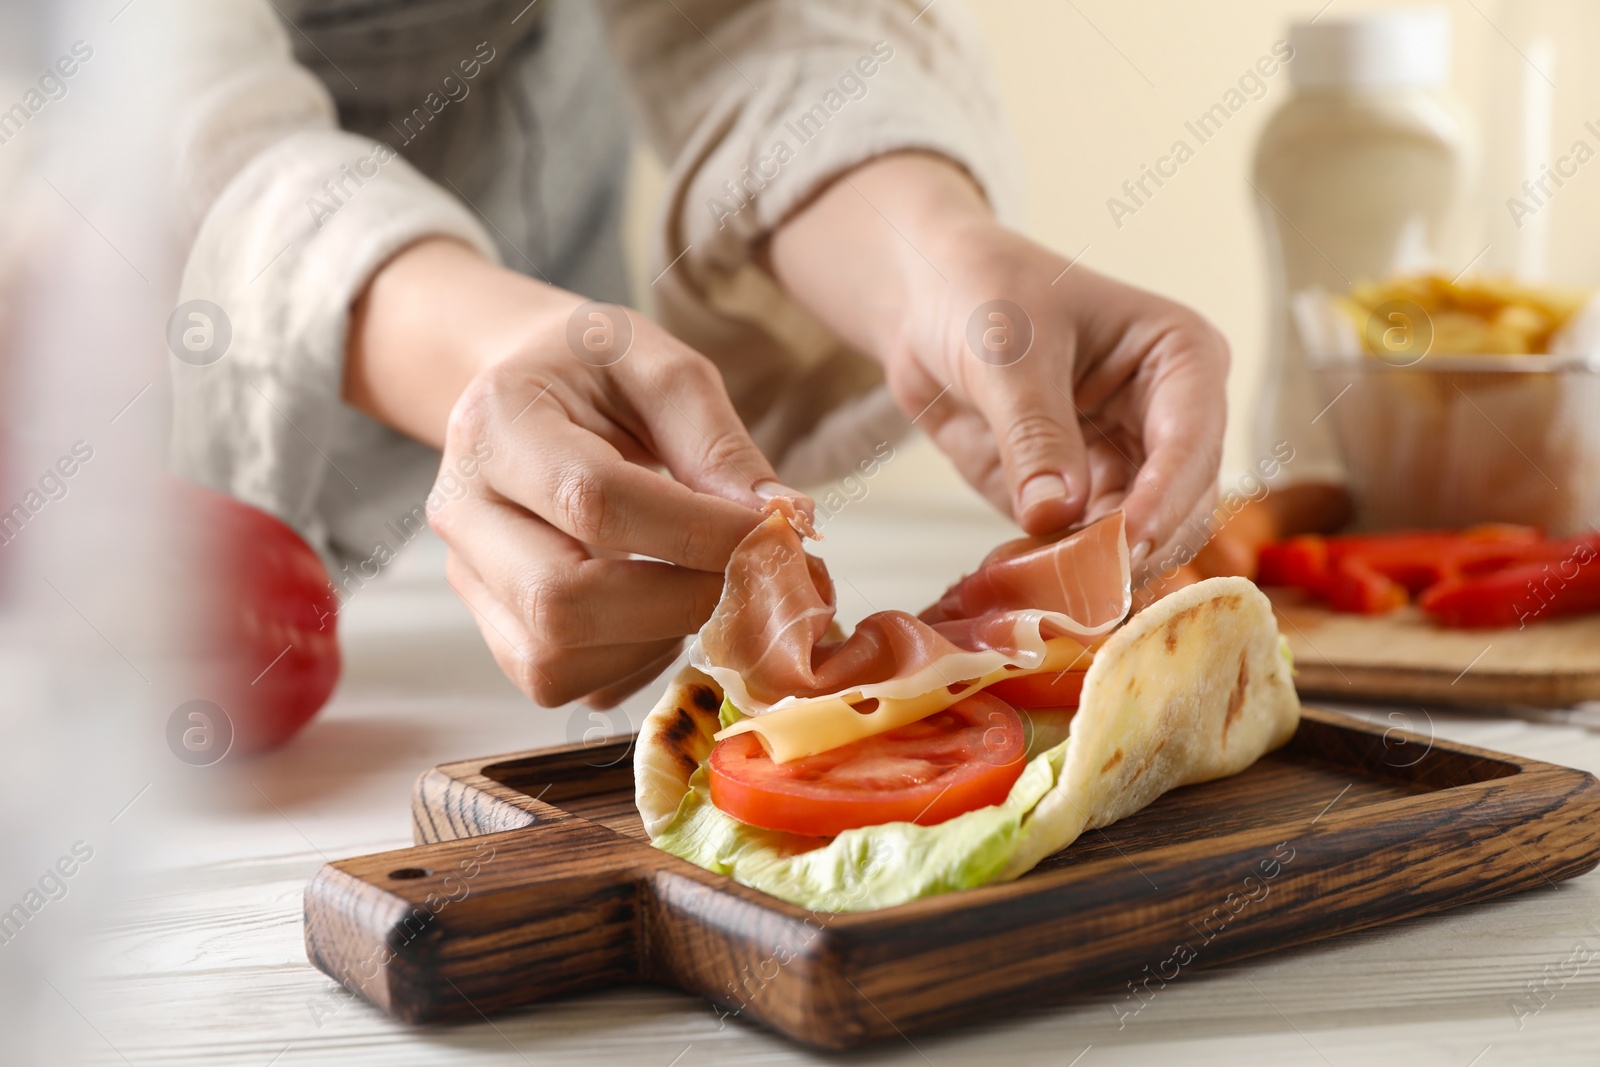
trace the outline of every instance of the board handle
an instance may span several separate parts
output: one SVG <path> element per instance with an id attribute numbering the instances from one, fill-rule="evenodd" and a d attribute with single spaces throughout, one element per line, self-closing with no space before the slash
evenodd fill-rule
<path id="1" fill-rule="evenodd" d="M 655 850 L 582 820 L 555 814 L 527 828 L 375 854 L 327 864 L 312 878 L 305 891 L 304 924 L 308 959 L 323 972 L 393 1016 L 414 1023 L 478 1017 L 554 995 L 590 990 L 635 980 L 640 970 L 639 901 Z"/>

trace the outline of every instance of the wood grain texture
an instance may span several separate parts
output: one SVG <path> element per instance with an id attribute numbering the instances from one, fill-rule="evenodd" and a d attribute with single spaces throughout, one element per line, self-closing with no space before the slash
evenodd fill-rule
<path id="1" fill-rule="evenodd" d="M 1288 590 L 1269 591 L 1295 660 L 1297 688 L 1303 695 L 1342 700 L 1381 700 L 1466 706 L 1519 705 L 1562 707 L 1600 698 L 1600 615 L 1536 621 L 1521 630 L 1452 630 L 1434 626 L 1414 607 L 1375 617 L 1332 612 Z"/>
<path id="2" fill-rule="evenodd" d="M 414 808 L 419 846 L 326 865 L 306 889 L 307 954 L 319 968 L 391 1014 L 412 1022 L 473 1018 L 557 995 L 635 981 L 676 985 L 807 1044 L 840 1048 L 1093 992 L 1126 989 L 1126 1011 L 1134 1011 L 1176 974 L 1549 883 L 1588 871 L 1600 858 L 1600 782 L 1584 772 L 1381 728 L 1331 713 L 1308 711 L 1291 744 L 1234 778 L 1178 790 L 1107 830 L 1092 832 L 1021 879 L 868 913 L 821 914 L 777 900 L 649 847 L 632 810 L 625 741 L 446 764 L 419 780 Z"/>

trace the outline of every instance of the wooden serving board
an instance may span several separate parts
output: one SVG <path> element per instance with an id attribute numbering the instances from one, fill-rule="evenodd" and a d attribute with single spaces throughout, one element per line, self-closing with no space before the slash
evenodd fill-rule
<path id="1" fill-rule="evenodd" d="M 793 906 L 650 847 L 632 801 L 630 740 L 450 763 L 423 774 L 413 799 L 416 847 L 327 864 L 305 893 L 305 938 L 310 961 L 354 992 L 405 1022 L 473 1020 L 549 998 L 625 983 L 663 983 L 707 997 L 721 1015 L 753 1020 L 809 1045 L 841 1048 L 1091 992 L 1122 992 L 1118 1013 L 1135 1012 L 1165 984 L 1200 968 L 1542 885 L 1586 872 L 1600 862 L 1600 782 L 1585 772 L 1375 727 L 1349 717 L 1308 709 L 1291 743 L 1234 778 L 1178 790 L 1104 831 L 1093 830 L 1016 882 L 942 895 L 875 912 L 831 915 Z"/>
<path id="2" fill-rule="evenodd" d="M 1297 689 L 1304 695 L 1336 699 L 1357 699 L 1459 705 L 1531 705 L 1557 708 L 1600 698 L 1600 614 L 1536 621 L 1523 629 L 1455 630 L 1435 626 L 1413 606 L 1380 617 L 1335 613 L 1291 591 L 1275 589 L 1268 591 L 1295 659 Z"/>

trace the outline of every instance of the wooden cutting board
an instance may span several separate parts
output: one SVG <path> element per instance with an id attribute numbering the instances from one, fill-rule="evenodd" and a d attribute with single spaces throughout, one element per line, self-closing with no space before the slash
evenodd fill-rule
<path id="1" fill-rule="evenodd" d="M 1331 698 L 1480 706 L 1513 704 L 1560 707 L 1600 698 L 1600 614 L 1538 621 L 1521 630 L 1453 630 L 1435 626 L 1414 606 L 1381 617 L 1334 613 L 1291 591 L 1275 589 L 1269 591 L 1295 660 L 1297 689 L 1304 695 Z"/>
<path id="2" fill-rule="evenodd" d="M 408 1023 L 476 1019 L 553 997 L 638 981 L 676 986 L 710 999 L 718 1015 L 755 1021 L 812 1046 L 841 1048 L 1091 992 L 1119 992 L 1118 1014 L 1133 1013 L 1192 970 L 1549 883 L 1587 872 L 1600 860 L 1600 782 L 1584 772 L 1376 727 L 1333 713 L 1308 710 L 1290 744 L 1234 778 L 1178 790 L 1104 831 L 1094 830 L 1017 881 L 949 894 L 875 912 L 831 915 L 793 906 L 650 847 L 632 800 L 630 741 L 544 750 L 443 765 L 421 776 L 412 801 L 416 847 L 327 864 L 305 892 L 305 940 L 310 961 L 354 992 Z"/>

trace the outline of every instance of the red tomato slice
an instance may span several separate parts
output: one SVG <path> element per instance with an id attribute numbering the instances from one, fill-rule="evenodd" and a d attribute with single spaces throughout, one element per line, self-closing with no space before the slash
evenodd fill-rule
<path id="1" fill-rule="evenodd" d="M 1041 673 L 1003 679 L 988 686 L 984 691 L 1018 708 L 1076 708 L 1079 704 L 1086 669 Z"/>
<path id="2" fill-rule="evenodd" d="M 1024 768 L 1026 743 L 1021 719 L 1013 708 L 985 691 L 927 718 L 826 752 L 780 764 L 770 760 L 755 733 L 739 734 L 716 744 L 708 761 L 712 804 L 726 814 L 754 826 L 812 836 L 832 836 L 851 828 L 901 821 L 931 826 L 973 809 L 1002 803 Z"/>

